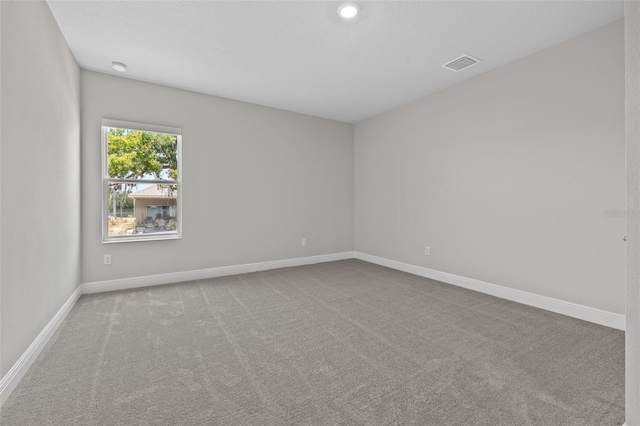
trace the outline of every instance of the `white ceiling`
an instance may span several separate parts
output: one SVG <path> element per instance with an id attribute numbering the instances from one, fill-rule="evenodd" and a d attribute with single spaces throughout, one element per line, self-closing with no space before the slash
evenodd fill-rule
<path id="1" fill-rule="evenodd" d="M 623 1 L 360 1 L 361 12 L 352 23 L 341 20 L 336 12 L 340 2 L 310 1 L 48 1 L 49 5 L 73 53 L 82 68 L 352 123 L 357 122 L 451 85 L 478 75 L 532 53 L 623 17 Z M 463 54 L 468 54 L 485 61 L 459 73 L 443 69 L 441 65 Z M 127 73 L 118 73 L 111 68 L 111 60 L 128 64 Z"/>

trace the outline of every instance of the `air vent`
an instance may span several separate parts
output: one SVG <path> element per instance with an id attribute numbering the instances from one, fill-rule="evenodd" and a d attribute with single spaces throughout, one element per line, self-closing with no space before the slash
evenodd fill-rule
<path id="1" fill-rule="evenodd" d="M 481 60 L 468 55 L 463 55 L 441 66 L 452 71 L 457 72 L 461 71 L 478 63 L 482 62 Z"/>

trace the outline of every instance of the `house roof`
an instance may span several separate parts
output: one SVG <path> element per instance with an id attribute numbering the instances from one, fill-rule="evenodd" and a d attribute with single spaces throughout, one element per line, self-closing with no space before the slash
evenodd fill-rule
<path id="1" fill-rule="evenodd" d="M 176 192 L 174 191 L 169 192 L 166 188 L 159 188 L 160 185 L 152 185 L 152 186 L 130 193 L 127 197 L 134 198 L 165 198 L 176 199 Z"/>

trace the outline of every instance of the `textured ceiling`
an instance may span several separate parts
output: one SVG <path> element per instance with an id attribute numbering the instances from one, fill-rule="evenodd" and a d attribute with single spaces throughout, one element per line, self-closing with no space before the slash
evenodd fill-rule
<path id="1" fill-rule="evenodd" d="M 353 22 L 344 22 L 336 13 L 339 2 L 305 1 L 65 1 L 49 0 L 49 5 L 74 55 L 82 68 L 186 89 L 346 122 L 357 122 L 505 64 L 532 53 L 623 17 L 623 1 L 360 1 L 361 12 Z M 443 69 L 441 65 L 463 54 L 469 54 L 485 61 L 459 73 Z M 111 61 L 125 62 L 129 68 L 124 75 L 111 69 Z"/>

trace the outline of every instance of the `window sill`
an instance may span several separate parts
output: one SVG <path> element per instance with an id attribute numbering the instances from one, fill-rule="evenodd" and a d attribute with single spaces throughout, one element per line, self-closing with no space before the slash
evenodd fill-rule
<path id="1" fill-rule="evenodd" d="M 181 239 L 182 235 L 178 233 L 172 233 L 161 233 L 139 234 L 135 234 L 123 236 L 107 238 L 102 241 L 103 244 L 121 243 L 134 242 L 149 241 L 172 240 Z"/>

